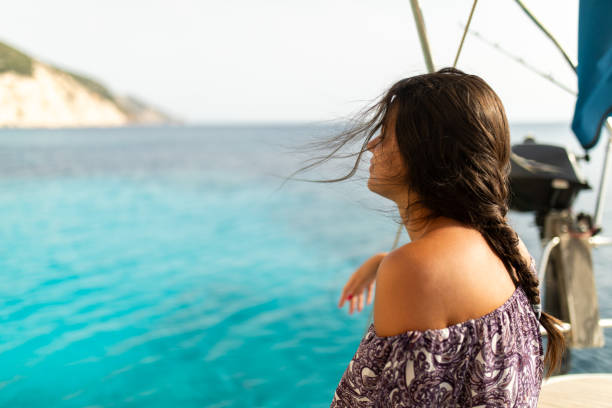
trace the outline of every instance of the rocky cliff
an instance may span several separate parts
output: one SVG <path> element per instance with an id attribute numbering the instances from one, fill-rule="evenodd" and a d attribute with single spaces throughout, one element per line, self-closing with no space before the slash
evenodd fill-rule
<path id="1" fill-rule="evenodd" d="M 36 60 L 13 48 L 0 42 L 0 127 L 83 127 L 120 126 L 134 124 L 161 124 L 178 122 L 162 112 L 130 96 L 119 96 L 114 94 L 101 84 L 84 76 L 60 69 Z"/>

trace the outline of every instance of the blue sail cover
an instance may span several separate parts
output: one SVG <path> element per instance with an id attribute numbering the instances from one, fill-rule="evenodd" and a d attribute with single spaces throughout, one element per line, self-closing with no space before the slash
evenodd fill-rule
<path id="1" fill-rule="evenodd" d="M 589 149 L 596 145 L 604 122 L 608 116 L 612 115 L 612 0 L 580 0 L 579 9 L 578 48 L 578 64 L 577 68 L 578 82 L 578 95 L 572 125 L 572 129 L 584 149 Z"/>

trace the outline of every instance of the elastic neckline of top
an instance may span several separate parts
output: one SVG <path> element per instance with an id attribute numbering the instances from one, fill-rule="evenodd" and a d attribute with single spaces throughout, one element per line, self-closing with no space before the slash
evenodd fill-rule
<path id="1" fill-rule="evenodd" d="M 417 334 L 436 333 L 440 333 L 454 331 L 462 328 L 463 327 L 476 322 L 486 320 L 505 311 L 515 300 L 519 295 L 519 291 L 524 294 L 524 292 L 520 286 L 517 286 L 511 296 L 501 305 L 487 314 L 442 328 L 437 329 L 415 330 L 410 330 L 391 336 L 378 336 L 375 331 L 374 323 L 371 323 L 369 329 L 376 339 L 392 339 Z"/>

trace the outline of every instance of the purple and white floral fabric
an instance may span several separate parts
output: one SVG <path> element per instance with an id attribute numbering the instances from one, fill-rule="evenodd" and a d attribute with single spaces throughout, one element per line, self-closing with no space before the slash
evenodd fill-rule
<path id="1" fill-rule="evenodd" d="M 376 335 L 373 323 L 368 329 L 340 381 L 333 398 L 330 408 L 353 407 L 536 407 L 542 381 L 543 369 L 543 347 L 537 318 L 523 289 L 518 287 L 508 300 L 501 306 L 484 316 L 444 328 L 421 331 L 409 331 L 394 336 L 380 337 Z M 531 270 L 535 272 L 535 263 L 532 257 Z"/>

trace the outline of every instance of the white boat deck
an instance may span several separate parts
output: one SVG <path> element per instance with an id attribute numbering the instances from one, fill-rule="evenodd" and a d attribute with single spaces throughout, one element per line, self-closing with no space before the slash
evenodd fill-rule
<path id="1" fill-rule="evenodd" d="M 562 407 L 566 408 L 583 407 L 595 408 L 604 407 L 612 407 L 612 374 L 570 374 L 551 377 L 543 382 L 539 400 L 538 407 L 543 408 L 553 408 Z"/>

